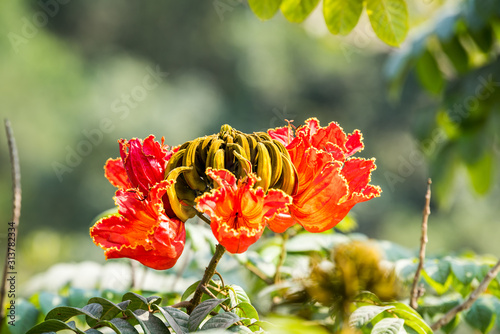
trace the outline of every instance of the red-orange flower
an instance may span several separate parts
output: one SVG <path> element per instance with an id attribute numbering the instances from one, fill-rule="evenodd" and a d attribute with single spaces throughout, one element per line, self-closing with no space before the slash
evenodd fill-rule
<path id="1" fill-rule="evenodd" d="M 145 139 L 119 140 L 121 158 L 107 160 L 105 167 L 105 175 L 112 184 L 120 189 L 116 190 L 115 201 L 119 208 L 119 213 L 102 219 L 91 228 L 90 233 L 95 243 L 105 250 L 106 258 L 115 258 L 126 257 L 137 260 L 145 265 L 155 269 L 167 269 L 173 266 L 182 252 L 185 241 L 185 228 L 183 223 L 173 214 L 168 206 L 166 211 L 164 205 L 169 200 L 162 200 L 168 188 L 173 187 L 174 181 L 165 181 L 165 167 L 172 154 L 164 143 L 155 141 L 152 135 Z"/>
<path id="2" fill-rule="evenodd" d="M 172 152 L 168 150 L 168 146 L 164 145 L 162 137 L 162 143 L 155 141 L 153 134 L 142 140 L 135 138 L 128 141 L 122 139 L 119 141 L 121 160 L 129 181 L 133 188 L 137 188 L 145 196 L 150 188 L 159 182 L 165 179 L 165 171 L 166 165 L 172 154 Z M 110 167 L 116 167 L 117 161 L 111 163 Z M 113 179 L 112 182 L 110 178 L 111 183 L 118 180 Z"/>
<path id="3" fill-rule="evenodd" d="M 147 266 L 158 270 L 171 268 L 176 262 L 183 250 L 185 242 L 185 234 L 184 223 L 177 219 L 168 217 L 164 212 L 162 197 L 169 187 L 174 186 L 172 181 L 161 181 L 153 186 L 145 199 L 138 198 L 136 193 L 120 189 L 116 191 L 115 201 L 119 208 L 119 213 L 99 220 L 90 230 L 90 234 L 96 244 L 103 248 L 107 259 L 127 257 L 138 261 Z"/>
<path id="4" fill-rule="evenodd" d="M 257 179 L 254 174 L 250 174 L 244 179 L 237 180 L 233 174 L 226 170 L 213 170 L 209 168 L 206 173 L 219 187 L 203 195 L 197 199 L 197 209 L 209 215 L 211 219 L 211 228 L 217 240 L 231 253 L 242 253 L 261 236 L 268 221 L 281 212 L 285 212 L 287 207 L 291 202 L 291 198 L 281 190 L 271 189 L 266 194 L 261 187 L 253 188 Z"/>
<path id="5" fill-rule="evenodd" d="M 298 189 L 288 213 L 281 213 L 269 222 L 269 227 L 276 232 L 282 232 L 297 222 L 310 232 L 321 232 L 333 227 L 341 221 L 355 204 L 380 196 L 381 190 L 378 186 L 369 185 L 371 171 L 376 168 L 374 160 L 367 160 L 359 158 L 350 158 L 354 154 L 363 149 L 362 136 L 358 129 L 348 136 L 337 123 L 333 122 L 326 127 L 321 127 L 318 120 L 313 118 L 306 121 L 305 125 L 296 130 L 295 136 L 289 126 L 267 131 L 271 137 L 282 142 L 286 147 L 298 174 Z"/>

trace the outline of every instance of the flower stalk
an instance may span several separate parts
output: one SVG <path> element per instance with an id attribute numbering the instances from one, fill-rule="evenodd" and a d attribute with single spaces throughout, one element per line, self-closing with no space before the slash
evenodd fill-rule
<path id="1" fill-rule="evenodd" d="M 218 243 L 216 246 L 215 252 L 210 262 L 205 271 L 204 275 L 197 288 L 192 299 L 190 300 L 190 304 L 187 308 L 187 313 L 190 315 L 194 308 L 200 304 L 203 294 L 207 288 L 207 285 L 215 273 L 217 265 L 219 261 L 225 252 L 226 251 L 225 247 Z"/>
<path id="2" fill-rule="evenodd" d="M 11 162 L 12 188 L 12 213 L 9 231 L 9 239 L 17 240 L 17 234 L 21 211 L 21 172 L 19 160 L 19 156 L 16 143 L 10 121 L 5 118 L 5 126 Z M 6 308 L 4 307 L 7 294 L 7 273 L 9 270 L 9 253 L 15 252 L 15 241 L 14 246 L 10 246 L 7 241 L 7 251 L 4 265 L 0 290 L 0 323 L 3 323 L 6 313 L 5 315 Z"/>

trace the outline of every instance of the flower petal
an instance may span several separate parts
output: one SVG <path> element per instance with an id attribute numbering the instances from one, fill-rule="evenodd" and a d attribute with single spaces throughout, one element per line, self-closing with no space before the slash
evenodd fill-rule
<path id="1" fill-rule="evenodd" d="M 350 156 L 364 149 L 364 145 L 362 141 L 363 137 L 360 131 L 356 129 L 353 133 L 348 136 L 348 139 L 345 145 L 345 146 L 347 150 L 347 156 Z"/>
<path id="2" fill-rule="evenodd" d="M 286 230 L 297 222 L 289 213 L 282 213 L 275 215 L 272 219 L 268 221 L 268 226 L 273 232 L 278 233 L 282 233 L 286 231 Z"/>
<path id="3" fill-rule="evenodd" d="M 371 172 L 376 169 L 375 160 L 372 159 L 368 160 L 360 158 L 354 158 L 346 161 L 343 168 L 341 173 L 345 178 L 348 184 L 349 188 L 349 193 L 361 193 L 369 183 L 370 179 Z"/>
<path id="4" fill-rule="evenodd" d="M 305 125 L 301 127 L 297 130 L 297 136 L 303 138 L 306 144 L 310 145 L 318 149 L 324 150 L 332 154 L 336 160 L 345 160 L 345 158 L 350 156 L 363 149 L 362 134 L 357 130 L 348 136 L 347 136 L 342 128 L 336 122 L 332 122 L 326 127 L 321 127 L 318 120 L 314 118 L 306 120 Z"/>
<path id="5" fill-rule="evenodd" d="M 309 140 L 313 135 L 317 133 L 318 129 L 320 128 L 319 121 L 317 118 L 310 118 L 305 121 L 305 125 L 298 128 L 296 132 L 297 137 L 298 136 L 307 138 Z"/>
<path id="6" fill-rule="evenodd" d="M 295 137 L 293 133 L 293 131 L 290 126 L 284 126 L 286 127 L 281 127 L 273 129 L 270 129 L 267 131 L 270 137 L 279 141 L 286 147 L 287 146 L 292 142 Z"/>
<path id="7" fill-rule="evenodd" d="M 147 194 L 151 187 L 165 178 L 165 167 L 172 153 L 167 151 L 166 147 L 154 140 L 154 136 L 151 135 L 142 141 L 139 139 L 135 138 L 128 141 L 120 140 L 120 154 L 123 161 L 126 172 L 132 185 L 140 190 L 143 194 Z"/>
<path id="8" fill-rule="evenodd" d="M 353 206 L 357 203 L 380 196 L 381 188 L 369 185 L 371 171 L 375 169 L 374 160 L 356 159 L 347 160 L 350 156 L 364 148 L 361 133 L 357 130 L 348 136 L 337 123 L 332 122 L 326 127 L 321 127 L 317 118 L 312 118 L 305 121 L 305 124 L 297 129 L 295 138 L 287 147 L 292 162 L 297 170 L 298 188 L 288 212 L 278 214 L 269 224 L 272 231 L 281 232 L 285 230 L 295 222 L 300 224 L 307 230 L 311 232 L 321 232 L 333 227 L 342 220 Z"/>
<path id="9" fill-rule="evenodd" d="M 96 244 L 105 250 L 105 254 L 108 258 L 127 257 L 135 259 L 146 265 L 156 269 L 166 269 L 172 266 L 180 255 L 184 246 L 185 238 L 184 224 L 176 218 L 169 218 L 164 212 L 162 197 L 170 186 L 175 184 L 171 181 L 162 181 L 153 187 L 146 198 L 140 198 L 140 194 L 133 190 L 128 190 L 119 189 L 116 193 L 115 200 L 119 208 L 119 214 L 100 219 L 90 230 L 90 234 Z M 152 255 L 151 260 L 146 259 L 145 254 Z"/>
<path id="10" fill-rule="evenodd" d="M 346 182 L 340 173 L 340 164 L 327 162 L 322 168 L 312 169 L 308 169 L 303 173 L 312 174 L 308 177 L 311 181 L 308 186 L 297 194 L 290 209 L 292 216 L 307 230 L 311 232 L 321 232 L 333 227 L 344 218 L 348 211 L 339 210 L 338 204 L 343 197 L 347 195 L 348 190 Z M 317 152 L 317 154 L 323 154 L 328 155 L 326 152 Z"/>
<path id="11" fill-rule="evenodd" d="M 262 235 L 267 222 L 277 214 L 286 211 L 288 206 L 291 202 L 291 198 L 280 190 L 271 189 L 266 195 L 262 187 L 253 188 L 257 177 L 253 174 L 249 174 L 245 180 L 240 180 L 236 185 L 236 178 L 230 172 L 223 170 L 213 170 L 209 168 L 206 174 L 218 183 L 220 187 L 197 198 L 197 209 L 209 215 L 211 219 L 211 228 L 218 241 L 231 253 L 242 253 Z"/>
<path id="12" fill-rule="evenodd" d="M 115 187 L 124 189 L 133 188 L 129 180 L 126 172 L 121 158 L 116 159 L 108 159 L 104 167 L 105 172 L 105 176 L 110 182 Z"/>
<path id="13" fill-rule="evenodd" d="M 183 223 L 176 219 L 166 222 L 161 222 L 155 229 L 152 236 L 149 240 L 148 247 L 144 245 L 138 245 L 135 247 L 124 246 L 119 250 L 112 248 L 105 251 L 106 259 L 127 257 L 138 261 L 144 265 L 157 270 L 161 270 L 168 269 L 174 266 L 183 251 L 185 243 L 185 228 Z"/>
<path id="14" fill-rule="evenodd" d="M 328 143 L 334 144 L 342 149 L 345 153 L 348 150 L 344 147 L 347 141 L 347 137 L 345 133 L 341 127 L 335 122 L 331 122 L 327 127 L 320 127 L 315 134 L 311 135 L 311 145 L 316 148 L 326 150 Z"/>

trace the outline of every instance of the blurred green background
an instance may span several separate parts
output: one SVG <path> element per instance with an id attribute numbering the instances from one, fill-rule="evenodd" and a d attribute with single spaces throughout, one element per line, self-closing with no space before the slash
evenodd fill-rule
<path id="1" fill-rule="evenodd" d="M 20 282 L 56 263 L 89 260 L 104 262 L 103 252 L 91 242 L 88 232 L 93 217 L 113 206 L 114 189 L 103 176 L 103 166 L 107 158 L 119 156 L 117 140 L 121 138 L 143 137 L 152 134 L 175 146 L 196 137 L 218 132 L 222 124 L 227 123 L 244 132 L 261 131 L 286 124 L 283 119 L 294 119 L 297 126 L 310 117 L 318 117 L 323 125 L 336 120 L 348 133 L 360 128 L 366 147 L 360 157 L 376 157 L 378 168 L 373 174 L 372 183 L 381 186 L 384 192 L 380 198 L 357 206 L 353 211 L 361 232 L 373 238 L 387 239 L 413 249 L 419 245 L 421 216 L 427 177 L 432 176 L 441 193 L 433 198 L 429 230 L 430 252 L 436 254 L 469 250 L 500 255 L 498 201 L 500 192 L 495 164 L 499 161 L 500 143 L 495 124 L 488 141 L 491 163 L 486 172 L 480 170 L 475 182 L 487 182 L 486 191 L 475 191 L 466 168 L 458 164 L 451 166 L 422 153 L 420 140 L 425 140 L 436 126 L 444 126 L 439 111 L 443 104 L 442 90 L 446 83 L 460 80 L 470 72 L 440 71 L 427 55 L 405 65 L 409 76 L 393 75 L 391 91 L 386 70 L 398 66 L 399 55 L 417 42 L 409 38 L 401 51 L 388 47 L 375 37 L 365 17 L 348 37 L 329 35 L 320 13 L 314 13 L 303 25 L 290 24 L 279 13 L 272 20 L 263 22 L 256 18 L 245 3 L 236 1 L 170 1 L 145 3 L 136 1 L 58 1 L 57 6 L 45 7 L 41 1 L 0 2 L 0 95 L 2 102 L 2 118 L 11 119 L 21 159 L 23 199 L 17 258 Z M 0 137 L 0 210 L 6 231 L 11 209 L 10 164 L 5 136 Z M 439 1 L 409 3 L 411 33 L 440 16 L 454 13 Z M 481 66 L 492 59 L 471 61 L 470 68 Z M 446 168 L 435 173 L 428 163 Z M 477 146 L 466 146 L 465 152 L 477 152 Z M 486 53 L 498 52 L 498 43 L 494 44 Z M 498 116 L 498 100 L 492 107 L 492 113 Z M 497 32 L 492 31 L 492 40 L 496 41 Z M 437 55 L 440 66 L 444 57 Z M 399 98 L 389 93 L 399 91 Z M 451 29 L 460 32 L 458 24 Z"/>

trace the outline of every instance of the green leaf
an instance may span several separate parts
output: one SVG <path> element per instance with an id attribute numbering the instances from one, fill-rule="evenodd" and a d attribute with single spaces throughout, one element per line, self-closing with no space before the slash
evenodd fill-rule
<path id="1" fill-rule="evenodd" d="M 66 323 L 59 320 L 52 319 L 43 322 L 30 329 L 26 334 L 47 334 L 47 332 L 57 332 L 61 330 L 70 330 L 78 334 L 85 334 L 84 332 L 74 327 L 74 322 Z"/>
<path id="2" fill-rule="evenodd" d="M 248 0 L 248 3 L 253 12 L 262 20 L 267 20 L 273 17 L 278 10 L 281 4 L 282 0 Z"/>
<path id="3" fill-rule="evenodd" d="M 467 165 L 467 169 L 474 189 L 478 194 L 483 195 L 489 192 L 493 181 L 492 182 L 494 168 L 493 167 L 494 161 L 492 152 L 488 152 L 476 163 L 471 165 Z"/>
<path id="4" fill-rule="evenodd" d="M 189 315 L 182 311 L 175 308 L 169 307 L 160 307 L 156 305 L 153 307 L 157 309 L 162 313 L 170 327 L 174 330 L 176 334 L 183 334 L 189 332 L 188 325 Z"/>
<path id="5" fill-rule="evenodd" d="M 203 330 L 216 329 L 226 329 L 237 322 L 241 320 L 241 318 L 237 315 L 231 312 L 226 312 L 215 315 L 211 318 L 205 323 L 201 329 Z"/>
<path id="6" fill-rule="evenodd" d="M 494 44 L 494 33 L 492 28 L 491 25 L 486 25 L 483 29 L 479 31 L 471 30 L 468 31 L 470 35 L 474 42 L 482 52 L 486 54 L 490 52 Z"/>
<path id="7" fill-rule="evenodd" d="M 489 140 L 488 139 L 488 133 L 481 131 L 468 131 L 461 133 L 457 141 L 458 146 L 462 160 L 467 165 L 471 166 L 477 164 L 485 155 L 487 153 Z M 467 120 L 465 117 L 458 123 L 463 126 L 467 124 Z M 453 117 L 450 110 L 450 117 Z"/>
<path id="8" fill-rule="evenodd" d="M 381 305 L 382 303 L 378 297 L 373 293 L 368 291 L 366 291 L 359 293 L 354 299 L 356 303 L 366 303 L 370 304 Z"/>
<path id="9" fill-rule="evenodd" d="M 95 329 L 89 328 L 91 329 L 86 330 L 85 333 L 86 334 L 103 334 L 102 332 Z M 123 334 L 122 332 L 121 334 Z"/>
<path id="10" fill-rule="evenodd" d="M 467 323 L 474 328 L 479 330 L 483 333 L 487 333 L 491 330 L 495 323 L 496 317 L 494 306 L 491 300 L 487 298 L 482 297 L 477 300 L 476 301 L 469 310 L 465 312 L 465 316 L 464 318 Z"/>
<path id="11" fill-rule="evenodd" d="M 201 280 L 199 280 L 190 285 L 184 292 L 181 297 L 181 301 L 184 301 L 188 299 L 196 290 Z"/>
<path id="12" fill-rule="evenodd" d="M 232 332 L 240 333 L 241 334 L 252 333 L 254 332 L 247 327 L 243 326 L 233 326 L 228 329 L 227 330 L 227 331 Z"/>
<path id="13" fill-rule="evenodd" d="M 327 27 L 332 34 L 338 34 L 345 35 L 349 34 L 359 21 L 363 8 L 363 0 L 323 0 L 323 13 Z"/>
<path id="14" fill-rule="evenodd" d="M 448 57 L 458 73 L 465 73 L 469 68 L 469 60 L 468 55 L 465 49 L 461 43 L 457 35 L 455 34 L 448 40 L 441 40 L 441 46 L 443 50 Z"/>
<path id="15" fill-rule="evenodd" d="M 305 20 L 318 4 L 320 0 L 283 0 L 281 4 L 280 8 L 283 14 L 288 21 L 296 23 L 300 23 Z"/>
<path id="16" fill-rule="evenodd" d="M 434 57 L 429 50 L 426 49 L 421 55 L 418 59 L 416 65 L 416 70 L 417 76 L 422 86 L 430 92 L 434 94 L 439 94 L 442 90 L 444 86 L 444 80 L 443 75 Z"/>
<path id="17" fill-rule="evenodd" d="M 422 334 L 432 334 L 433 332 L 429 326 L 416 311 L 405 304 L 398 302 L 391 302 L 390 305 L 395 306 L 395 309 L 391 311 L 393 314 L 397 315 L 400 319 L 404 319 L 405 325 L 414 329 L 417 333 Z"/>
<path id="18" fill-rule="evenodd" d="M 188 328 L 190 332 L 196 331 L 202 322 L 211 311 L 224 301 L 223 299 L 210 299 L 203 302 L 197 306 L 192 312 L 189 318 L 188 324 Z"/>
<path id="19" fill-rule="evenodd" d="M 162 299 L 161 297 L 155 296 L 149 296 L 151 297 L 147 297 L 147 302 L 149 306 L 154 305 L 159 305 L 161 303 Z"/>
<path id="20" fill-rule="evenodd" d="M 268 318 L 268 322 L 259 322 L 265 330 L 269 330 L 271 333 L 276 334 L 306 333 L 309 334 L 326 334 L 331 333 L 323 327 L 311 322 L 305 321 L 303 319 L 291 316 L 281 316 L 273 315 Z"/>
<path id="21" fill-rule="evenodd" d="M 45 318 L 45 320 L 54 319 L 64 321 L 66 321 L 75 316 L 82 315 L 86 315 L 86 317 L 90 318 L 96 321 L 98 321 L 102 313 L 103 308 L 101 305 L 94 303 L 95 304 L 90 304 L 86 306 L 82 309 L 73 307 L 69 307 L 65 306 L 55 308 L 49 312 Z"/>
<path id="22" fill-rule="evenodd" d="M 141 309 L 146 310 L 150 309 L 148 307 L 149 303 L 147 299 L 144 297 L 138 294 L 131 292 L 127 292 L 129 293 L 124 294 L 121 301 L 125 301 L 130 300 L 130 304 L 128 307 L 129 309 L 134 310 Z"/>
<path id="23" fill-rule="evenodd" d="M 427 260 L 424 264 L 424 270 L 428 277 L 435 282 L 444 285 L 447 281 L 450 274 L 451 266 L 448 260 L 443 259 L 441 260 Z"/>
<path id="24" fill-rule="evenodd" d="M 385 311 L 392 308 L 393 310 L 394 306 L 362 306 L 354 311 L 351 315 L 349 319 L 349 326 L 352 327 L 360 328 L 369 322 L 378 315 Z"/>
<path id="25" fill-rule="evenodd" d="M 239 316 L 243 318 L 254 319 L 259 320 L 259 316 L 257 311 L 254 306 L 247 302 L 242 302 L 237 305 L 237 306 L 233 311 Z"/>
<path id="26" fill-rule="evenodd" d="M 405 0 L 366 0 L 366 7 L 369 19 L 373 29 L 379 38 L 390 46 L 398 46 L 405 40 L 408 30 L 408 12 Z"/>
<path id="27" fill-rule="evenodd" d="M 98 297 L 94 297 L 89 300 L 89 304 L 97 303 L 97 304 L 101 305 L 103 309 L 100 318 L 102 320 L 109 320 L 114 318 L 120 313 L 124 312 L 131 301 L 127 301 L 116 304 L 104 298 Z M 92 323 L 92 318 L 88 318 L 87 323 L 91 326 L 95 326 L 95 323 Z"/>
<path id="28" fill-rule="evenodd" d="M 19 299 L 16 304 L 15 317 L 15 326 L 9 326 L 9 330 L 11 334 L 24 334 L 32 327 L 36 324 L 39 312 L 34 305 L 27 301 L 23 299 Z M 6 316 L 6 321 L 10 321 L 9 314 L 7 311 Z"/>
<path id="29" fill-rule="evenodd" d="M 451 265 L 451 269 L 456 278 L 462 283 L 466 285 L 470 284 L 474 278 L 481 275 L 481 267 L 477 264 L 471 261 L 462 259 L 451 258 L 448 260 Z"/>
<path id="30" fill-rule="evenodd" d="M 138 331 L 129 322 L 124 319 L 119 318 L 115 318 L 108 321 L 102 321 L 98 324 L 101 325 L 106 325 L 106 326 L 111 328 L 116 331 L 121 332 L 121 334 L 138 334 Z"/>
<path id="31" fill-rule="evenodd" d="M 496 296 L 500 301 L 500 283 L 498 277 L 496 279 L 492 280 L 488 287 L 488 291 L 494 296 Z"/>
<path id="32" fill-rule="evenodd" d="M 406 333 L 405 329 L 404 328 L 404 320 L 396 318 L 384 318 L 375 324 L 371 332 L 371 334 L 401 334 Z"/>
<path id="33" fill-rule="evenodd" d="M 447 271 L 445 265 L 439 265 L 433 264 L 431 265 L 425 265 L 428 267 L 421 271 L 422 276 L 429 285 L 435 290 L 438 295 L 444 294 L 449 288 L 453 280 L 453 276 L 448 274 L 450 273 L 449 268 L 449 263 Z"/>
<path id="34" fill-rule="evenodd" d="M 138 322 L 141 327 L 144 331 L 144 334 L 155 334 L 170 333 L 167 326 L 158 318 L 148 311 L 142 309 L 138 309 L 134 311 L 130 310 L 125 311 L 127 315 L 135 318 Z"/>
<path id="35" fill-rule="evenodd" d="M 239 304 L 243 302 L 250 303 L 250 300 L 243 288 L 237 285 L 230 285 L 225 287 L 228 290 L 231 304 L 231 308 L 235 307 Z"/>
<path id="36" fill-rule="evenodd" d="M 424 314 L 428 314 L 432 318 L 439 314 L 444 314 L 456 306 L 463 302 L 462 298 L 456 294 L 447 294 L 440 297 L 432 296 L 428 296 L 424 297 L 421 305 L 419 305 L 419 309 L 420 313 Z"/>

